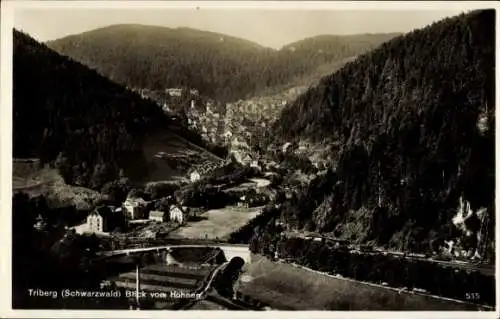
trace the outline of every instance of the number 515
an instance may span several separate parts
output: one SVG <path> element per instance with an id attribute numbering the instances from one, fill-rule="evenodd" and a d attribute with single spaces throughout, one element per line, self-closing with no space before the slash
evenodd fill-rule
<path id="1" fill-rule="evenodd" d="M 468 300 L 479 300 L 480 298 L 480 294 L 476 292 L 469 292 L 465 294 L 465 299 Z"/>

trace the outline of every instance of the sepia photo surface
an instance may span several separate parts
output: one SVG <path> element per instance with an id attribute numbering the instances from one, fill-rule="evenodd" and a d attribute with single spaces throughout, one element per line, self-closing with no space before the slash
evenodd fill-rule
<path id="1" fill-rule="evenodd" d="M 119 5 L 102 1 L 67 4 L 56 2 L 7 2 L 2 8 L 2 47 L 2 79 L 2 104 L 11 93 L 12 113 L 6 113 L 10 150 L 2 144 L 2 161 L 12 159 L 4 178 L 12 187 L 2 190 L 7 254 L 9 309 L 47 311 L 81 310 L 148 311 L 222 311 L 293 311 L 466 311 L 496 316 L 495 142 L 496 90 L 496 13 L 494 3 L 459 5 L 392 4 L 359 6 L 324 2 L 321 7 L 302 3 L 194 3 L 130 2 Z"/>

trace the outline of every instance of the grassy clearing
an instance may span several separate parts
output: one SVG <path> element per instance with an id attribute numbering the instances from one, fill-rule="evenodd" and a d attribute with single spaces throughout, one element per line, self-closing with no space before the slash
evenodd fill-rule
<path id="1" fill-rule="evenodd" d="M 279 309 L 312 310 L 453 310 L 478 310 L 477 307 L 451 301 L 443 300 L 427 296 L 395 291 L 381 287 L 372 286 L 359 282 L 355 282 L 320 274 L 286 264 L 272 262 L 266 258 L 258 256 L 252 256 L 253 262 L 245 266 L 245 270 L 238 283 L 238 290 L 243 293 L 270 305 L 271 307 Z"/>
<path id="2" fill-rule="evenodd" d="M 58 173 L 57 171 L 49 168 L 39 168 L 36 164 L 23 162 L 19 162 L 13 161 L 12 182 L 12 186 L 13 190 L 17 190 L 28 191 L 35 190 L 45 184 L 57 183 L 62 181 L 62 177 Z"/>
<path id="3" fill-rule="evenodd" d="M 144 176 L 143 182 L 156 182 L 182 179 L 185 174 L 186 169 L 190 167 L 193 163 L 199 164 L 213 161 L 213 158 L 205 152 L 188 144 L 188 143 L 178 138 L 169 131 L 165 131 L 149 137 L 143 142 L 143 153 L 148 163 L 149 169 L 148 174 Z M 166 157 L 164 158 L 157 157 L 157 155 Z"/>
<path id="4" fill-rule="evenodd" d="M 51 207 L 61 207 L 75 205 L 78 210 L 88 210 L 93 208 L 96 202 L 104 198 L 104 195 L 87 188 L 67 185 L 57 170 L 47 167 L 39 169 L 30 164 L 18 163 L 14 163 L 13 167 L 12 186 L 14 191 L 22 191 L 32 197 L 44 195 L 49 203 Z"/>
<path id="5" fill-rule="evenodd" d="M 200 215 L 201 219 L 202 220 L 190 222 L 185 226 L 171 233 L 171 237 L 184 238 L 192 238 L 224 239 L 232 233 L 244 225 L 250 220 L 256 217 L 260 213 L 261 209 L 260 207 L 250 208 L 230 207 L 226 207 L 221 209 L 216 209 L 210 210 Z"/>

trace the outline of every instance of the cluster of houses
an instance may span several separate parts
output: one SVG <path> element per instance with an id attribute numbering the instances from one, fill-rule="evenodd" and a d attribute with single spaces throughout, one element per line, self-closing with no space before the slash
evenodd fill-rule
<path id="1" fill-rule="evenodd" d="M 172 221 L 183 224 L 190 219 L 190 211 L 189 207 L 172 204 L 168 211 L 156 210 L 149 210 L 150 203 L 141 198 L 127 198 L 122 207 L 106 206 L 100 206 L 93 210 L 87 217 L 86 223 L 88 232 L 103 233 L 110 232 L 119 227 L 121 228 L 127 226 L 130 222 L 139 220 L 163 223 L 168 221 Z"/>
<path id="2" fill-rule="evenodd" d="M 275 95 L 269 96 L 255 97 L 251 99 L 238 101 L 234 103 L 227 104 L 226 108 L 224 132 L 224 139 L 228 145 L 234 137 L 238 136 L 244 140 L 257 139 L 261 137 L 260 135 L 266 128 L 268 124 L 276 120 L 284 107 L 288 102 L 293 100 L 300 94 L 305 91 L 306 87 L 295 87 Z"/>
<path id="3" fill-rule="evenodd" d="M 225 106 L 217 105 L 212 101 L 207 101 L 205 106 L 196 107 L 194 101 L 191 102 L 191 107 L 187 113 L 189 127 L 199 132 L 204 140 L 215 144 L 219 144 L 223 142 L 221 139 L 224 130 Z"/>
<path id="4" fill-rule="evenodd" d="M 224 166 L 228 164 L 224 161 L 216 162 L 210 161 L 212 162 L 208 162 L 197 165 L 195 165 L 188 171 L 188 175 L 191 182 L 196 182 L 200 180 L 204 177 L 209 176 L 214 170 Z"/>
<path id="5" fill-rule="evenodd" d="M 237 207 L 244 208 L 246 208 L 260 206 L 264 205 L 269 202 L 269 196 L 263 193 L 255 193 L 257 194 L 252 194 L 244 195 L 240 197 L 238 202 L 237 203 Z"/>
<path id="6" fill-rule="evenodd" d="M 176 106 L 180 100 L 183 94 L 189 92 L 188 94 L 193 98 L 197 98 L 199 95 L 199 91 L 196 89 L 189 89 L 189 91 L 185 89 L 177 88 L 167 88 L 163 90 L 154 90 L 143 88 L 131 88 L 131 90 L 141 95 L 142 99 L 148 99 L 152 100 L 161 107 L 164 112 L 169 113 L 172 117 L 178 111 Z"/>
<path id="7" fill-rule="evenodd" d="M 299 93 L 295 87 L 284 93 L 269 97 L 259 97 L 247 100 L 241 100 L 237 102 L 224 105 L 215 106 L 213 101 L 208 101 L 203 108 L 195 107 L 193 102 L 188 114 L 188 125 L 199 132 L 204 140 L 217 144 L 228 145 L 231 149 L 240 148 L 241 144 L 253 138 L 261 138 L 260 134 L 265 130 L 267 124 L 275 120 L 286 103 Z M 239 137 L 241 141 L 235 140 Z"/>

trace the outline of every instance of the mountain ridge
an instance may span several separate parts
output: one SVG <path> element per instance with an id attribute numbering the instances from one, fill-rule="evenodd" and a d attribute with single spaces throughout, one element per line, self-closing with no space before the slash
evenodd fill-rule
<path id="1" fill-rule="evenodd" d="M 235 40 L 241 41 L 255 46 L 255 47 L 272 51 L 279 51 L 302 42 L 328 40 L 333 39 L 338 40 L 350 38 L 373 36 L 378 37 L 385 37 L 389 38 L 405 34 L 402 32 L 390 32 L 380 33 L 370 32 L 346 34 L 333 34 L 323 33 L 298 39 L 275 48 L 261 44 L 255 41 L 221 32 L 205 30 L 191 27 L 180 26 L 174 27 L 163 26 L 161 25 L 137 23 L 118 23 L 104 26 L 81 32 L 67 35 L 48 40 L 42 42 L 50 46 L 51 43 L 74 37 L 96 32 L 126 27 L 131 28 L 154 28 L 172 32 L 175 31 L 185 31 L 214 36 L 223 36 Z"/>
<path id="2" fill-rule="evenodd" d="M 127 31 L 132 32 L 144 31 L 144 29 L 152 29 L 170 32 L 173 33 L 183 32 L 183 36 L 200 36 L 202 35 L 220 39 L 220 37 L 225 37 L 230 40 L 238 42 L 243 44 L 247 44 L 256 49 L 271 49 L 249 40 L 217 32 L 209 31 L 187 27 L 168 27 L 164 26 L 143 24 L 122 23 L 120 24 L 114 24 L 78 33 L 68 35 L 51 40 L 45 41 L 43 42 L 49 46 L 55 42 L 66 40 L 87 35 L 92 35 L 101 32 L 114 32 L 123 30 L 125 28 Z"/>
<path id="3" fill-rule="evenodd" d="M 494 219 L 494 189 L 495 91 L 494 84 L 495 50 L 494 11 L 484 10 L 445 19 L 387 42 L 371 52 L 360 56 L 304 93 L 286 107 L 268 135 L 276 145 L 308 139 L 327 146 L 338 145 L 333 148 L 331 166 L 336 172 L 335 182 L 322 181 L 328 185 L 320 190 L 312 186 L 301 193 L 297 212 L 290 207 L 282 212 L 282 221 L 293 227 L 306 228 L 322 232 L 333 232 L 336 236 L 359 241 L 370 241 L 403 249 L 425 250 L 430 246 L 436 248 L 447 238 L 461 237 L 465 246 L 478 248 L 480 226 L 489 221 L 488 241 L 491 248 Z M 455 227 L 452 221 L 456 213 L 471 217 L 466 226 Z"/>
<path id="4" fill-rule="evenodd" d="M 223 102 L 247 98 L 255 95 L 264 89 L 287 84 L 292 79 L 298 76 L 306 76 L 321 65 L 352 56 L 364 52 L 386 39 L 382 36 L 366 43 L 359 43 L 349 46 L 348 36 L 338 51 L 331 49 L 327 55 L 302 51 L 296 54 L 288 51 L 283 51 L 267 48 L 250 41 L 222 34 L 188 28 L 173 29 L 159 26 L 131 25 L 115 25 L 101 29 L 97 29 L 47 42 L 48 46 L 61 54 L 68 56 L 96 70 L 103 75 L 123 85 L 134 88 L 160 90 L 173 87 L 186 87 L 198 89 L 200 93 Z M 149 77 L 144 77 L 145 72 Z"/>
<path id="5" fill-rule="evenodd" d="M 381 38 L 387 40 L 405 34 L 400 32 L 389 32 L 385 33 L 364 33 L 342 34 L 320 34 L 303 38 L 296 41 L 291 42 L 282 46 L 279 50 L 283 50 L 288 49 L 293 46 L 312 44 L 328 42 L 332 42 L 334 40 L 338 41 L 347 40 L 357 40 L 357 38 L 364 39 L 368 37 L 373 37 L 374 39 Z"/>

